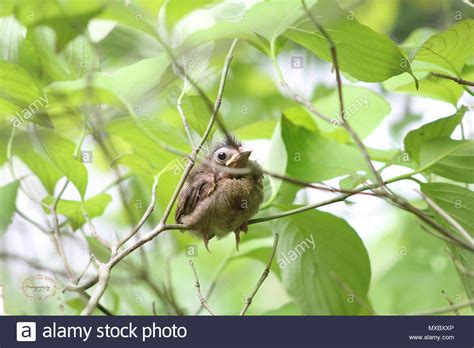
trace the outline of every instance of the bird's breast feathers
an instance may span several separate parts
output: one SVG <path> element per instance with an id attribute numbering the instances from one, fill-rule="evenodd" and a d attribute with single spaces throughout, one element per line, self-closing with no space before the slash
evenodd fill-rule
<path id="1" fill-rule="evenodd" d="M 206 197 L 201 196 L 193 210 L 188 214 L 182 216 L 180 220 L 184 224 L 189 225 L 198 230 L 206 230 L 213 235 L 222 236 L 236 229 L 242 224 L 250 219 L 258 210 L 259 205 L 263 202 L 263 189 L 261 177 L 257 176 L 246 176 L 238 178 L 222 178 L 214 182 L 213 189 L 211 193 Z"/>

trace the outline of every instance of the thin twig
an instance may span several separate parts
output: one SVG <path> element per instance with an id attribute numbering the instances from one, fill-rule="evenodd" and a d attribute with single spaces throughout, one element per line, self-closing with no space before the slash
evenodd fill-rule
<path id="1" fill-rule="evenodd" d="M 188 140 L 192 148 L 194 148 L 194 144 L 192 136 L 190 129 L 189 124 L 183 110 L 182 105 L 182 100 L 185 94 L 185 93 L 187 86 L 187 79 L 188 78 L 184 77 L 183 87 L 177 101 L 177 109 L 181 117 L 186 134 L 187 134 Z"/>
<path id="2" fill-rule="evenodd" d="M 16 211 L 17 214 L 25 220 L 30 223 L 36 227 L 44 233 L 48 235 L 52 232 L 48 228 L 43 226 L 30 218 L 25 214 L 17 208 Z"/>
<path id="3" fill-rule="evenodd" d="M 207 303 L 203 296 L 201 292 L 199 279 L 198 276 L 197 272 L 193 263 L 192 260 L 189 260 L 189 263 L 191 267 L 194 274 L 195 280 L 195 284 L 197 295 L 199 299 L 202 306 L 213 316 L 215 316 L 215 314 L 214 312 Z"/>
<path id="4" fill-rule="evenodd" d="M 265 280 L 267 278 L 270 271 L 271 265 L 275 255 L 278 243 L 279 238 L 279 234 L 275 233 L 273 246 L 271 255 L 269 260 L 264 270 L 255 287 L 250 296 L 246 300 L 243 308 L 240 313 L 241 317 L 245 315 L 253 300 L 253 299 L 261 286 Z"/>
<path id="5" fill-rule="evenodd" d="M 437 77 L 451 80 L 461 85 L 472 86 L 474 86 L 474 82 L 473 82 L 456 77 L 440 73 L 435 72 L 431 72 L 431 75 Z"/>
<path id="6" fill-rule="evenodd" d="M 154 181 L 152 187 L 151 197 L 151 201 L 145 212 L 140 220 L 136 226 L 117 244 L 117 249 L 119 248 L 134 236 L 146 222 L 153 211 L 155 207 L 156 201 L 156 192 L 158 184 L 158 176 L 154 176 Z"/>

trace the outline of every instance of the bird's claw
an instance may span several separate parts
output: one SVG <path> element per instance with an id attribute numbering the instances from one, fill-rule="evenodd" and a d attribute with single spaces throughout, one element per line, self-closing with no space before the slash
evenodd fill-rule
<path id="1" fill-rule="evenodd" d="M 239 253 L 240 236 L 240 231 L 241 233 L 240 229 L 238 229 L 234 231 L 235 235 L 236 243 L 236 248 Z"/>
<path id="2" fill-rule="evenodd" d="M 240 237 L 240 232 L 248 233 L 248 223 L 246 222 L 239 226 L 239 228 L 238 229 L 234 231 L 236 239 L 236 247 L 237 251 L 239 251 Z"/>
<path id="3" fill-rule="evenodd" d="M 212 253 L 209 248 L 208 246 L 209 244 L 209 239 L 210 239 L 208 234 L 206 232 L 204 235 L 203 241 L 204 239 L 204 244 L 207 251 L 212 254 Z"/>

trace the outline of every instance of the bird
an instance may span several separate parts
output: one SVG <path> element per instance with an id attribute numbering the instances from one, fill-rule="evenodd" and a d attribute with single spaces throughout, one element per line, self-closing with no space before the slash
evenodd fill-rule
<path id="1" fill-rule="evenodd" d="M 263 199 L 263 173 L 258 163 L 249 159 L 252 150 L 244 148 L 240 140 L 233 136 L 227 134 L 223 141 L 215 145 L 203 161 L 190 172 L 179 195 L 177 208 L 175 214 L 175 222 L 185 225 L 188 231 L 204 241 L 205 247 L 209 253 L 209 240 L 215 236 L 219 239 L 234 231 L 237 251 L 239 251 L 240 233 L 248 231 L 248 220 L 256 214 Z M 243 168 L 251 169 L 242 174 Z"/>

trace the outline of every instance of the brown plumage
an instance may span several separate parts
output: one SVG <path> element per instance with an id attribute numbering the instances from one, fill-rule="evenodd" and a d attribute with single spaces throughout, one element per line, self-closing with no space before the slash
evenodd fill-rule
<path id="1" fill-rule="evenodd" d="M 207 250 L 209 240 L 215 236 L 219 238 L 224 236 L 231 232 L 235 232 L 237 248 L 239 244 L 241 231 L 247 232 L 247 222 L 257 211 L 263 200 L 263 176 L 257 163 L 248 159 L 251 151 L 244 149 L 239 141 L 233 138 L 228 138 L 222 143 L 217 145 L 203 163 L 193 169 L 180 193 L 175 218 L 176 222 L 189 226 L 192 233 L 203 239 Z M 219 169 L 224 168 L 254 168 L 252 174 L 237 174 Z"/>

